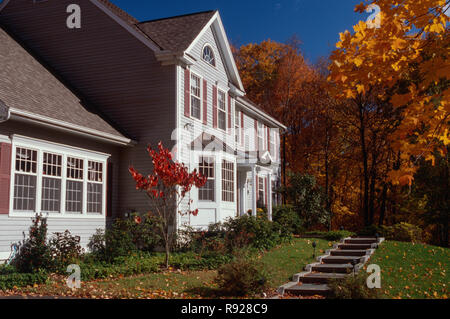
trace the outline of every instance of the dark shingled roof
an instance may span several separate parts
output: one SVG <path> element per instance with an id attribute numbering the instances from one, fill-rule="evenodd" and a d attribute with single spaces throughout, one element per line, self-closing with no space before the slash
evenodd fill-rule
<path id="1" fill-rule="evenodd" d="M 137 27 L 164 50 L 168 50 L 174 52 L 182 52 L 186 50 L 200 33 L 216 12 L 217 11 L 207 11 L 179 16 L 148 21 L 137 24 Z"/>
<path id="2" fill-rule="evenodd" d="M 13 39 L 0 27 L 0 99 L 9 107 L 61 121 L 106 133 L 119 137 L 125 137 L 98 115 L 87 110 L 81 103 L 79 98 L 73 93 Z"/>

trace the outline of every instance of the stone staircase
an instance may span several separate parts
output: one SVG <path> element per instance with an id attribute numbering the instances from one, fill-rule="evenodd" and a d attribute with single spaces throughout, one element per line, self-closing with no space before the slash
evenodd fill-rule
<path id="1" fill-rule="evenodd" d="M 358 238 L 345 238 L 339 243 L 334 245 L 332 249 L 326 251 L 325 255 L 317 257 L 318 262 L 307 265 L 304 272 L 293 275 L 293 281 L 279 287 L 278 292 L 282 297 L 284 294 L 302 296 L 309 296 L 316 295 L 327 296 L 330 290 L 327 284 L 330 279 L 342 279 L 352 274 L 353 272 L 358 273 L 359 271 L 369 259 L 384 238 L 356 237 Z"/>

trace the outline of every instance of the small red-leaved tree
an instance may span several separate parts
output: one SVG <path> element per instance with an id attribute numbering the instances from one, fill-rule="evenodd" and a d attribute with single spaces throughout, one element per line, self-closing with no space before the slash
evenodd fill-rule
<path id="1" fill-rule="evenodd" d="M 198 214 L 198 209 L 194 210 L 189 210 L 193 200 L 189 200 L 189 208 L 179 209 L 186 195 L 194 186 L 198 188 L 203 187 L 206 182 L 206 178 L 202 176 L 195 170 L 190 173 L 185 165 L 181 163 L 177 163 L 173 161 L 172 155 L 168 149 L 164 148 L 162 143 L 160 142 L 156 151 L 150 145 L 147 150 L 152 159 L 153 169 L 153 173 L 145 177 L 130 166 L 129 170 L 133 178 L 136 182 L 136 189 L 144 191 L 150 200 L 153 217 L 156 217 L 158 230 L 165 246 L 166 258 L 165 262 L 168 269 L 170 253 L 175 241 L 175 231 L 176 217 L 177 213 L 182 216 L 191 214 L 195 216 Z"/>

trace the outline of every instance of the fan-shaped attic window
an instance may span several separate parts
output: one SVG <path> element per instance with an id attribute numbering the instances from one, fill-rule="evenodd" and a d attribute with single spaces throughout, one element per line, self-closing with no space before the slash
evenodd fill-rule
<path id="1" fill-rule="evenodd" d="M 214 52 L 211 46 L 209 45 L 205 45 L 205 46 L 203 49 L 202 57 L 204 61 L 208 63 L 213 66 L 216 66 L 216 64 Z"/>

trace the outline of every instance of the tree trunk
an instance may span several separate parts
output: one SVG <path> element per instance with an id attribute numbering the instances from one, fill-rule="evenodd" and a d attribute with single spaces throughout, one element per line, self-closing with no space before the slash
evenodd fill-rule
<path id="1" fill-rule="evenodd" d="M 387 183 L 384 183 L 382 193 L 382 200 L 380 210 L 379 221 L 378 225 L 381 226 L 383 225 L 386 209 L 387 187 Z"/>
<path id="2" fill-rule="evenodd" d="M 364 178 L 363 187 L 363 210 L 364 226 L 370 226 L 369 219 L 369 178 L 368 161 L 368 157 L 366 143 L 366 132 L 365 123 L 364 106 L 362 102 L 358 101 L 359 114 L 360 128 L 359 127 L 360 135 L 361 151 L 363 162 L 363 174 Z"/>

